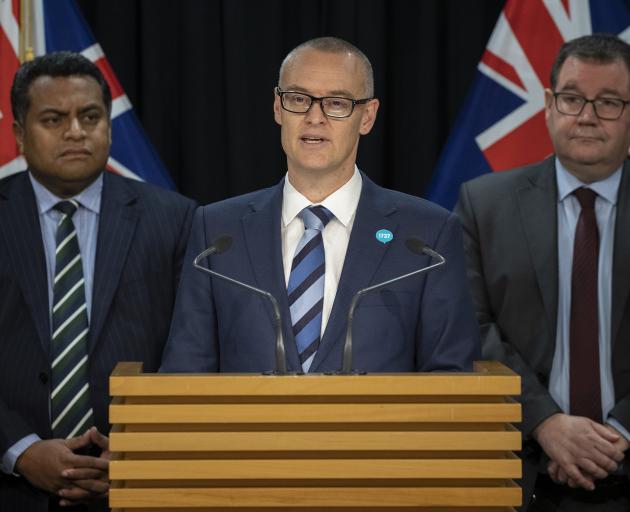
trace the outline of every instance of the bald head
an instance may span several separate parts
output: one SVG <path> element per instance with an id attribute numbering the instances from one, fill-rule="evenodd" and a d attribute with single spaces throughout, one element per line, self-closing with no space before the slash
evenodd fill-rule
<path id="1" fill-rule="evenodd" d="M 374 83 L 372 66 L 369 60 L 362 51 L 350 43 L 341 39 L 333 37 L 321 37 L 304 42 L 292 50 L 285 58 L 282 63 L 280 68 L 278 86 L 283 89 L 286 72 L 303 52 L 311 50 L 339 55 L 345 54 L 350 56 L 354 56 L 358 61 L 362 76 L 363 92 L 363 97 L 370 98 L 374 96 Z"/>

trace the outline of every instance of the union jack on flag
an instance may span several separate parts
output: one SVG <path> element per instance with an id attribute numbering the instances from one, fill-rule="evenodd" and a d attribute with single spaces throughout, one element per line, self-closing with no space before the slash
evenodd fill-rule
<path id="1" fill-rule="evenodd" d="M 32 0 L 32 25 L 33 49 L 36 56 L 55 51 L 67 50 L 81 53 L 97 65 L 109 83 L 112 93 L 112 145 L 107 166 L 108 170 L 124 176 L 149 182 L 167 188 L 174 189 L 174 183 L 145 134 L 132 109 L 131 105 L 102 50 L 92 34 L 73 0 Z M 25 169 L 27 164 L 19 154 L 12 130 L 13 118 L 10 103 L 10 90 L 13 77 L 19 66 L 20 16 L 20 0 L 0 0 L 0 178 Z"/>
<path id="2" fill-rule="evenodd" d="M 544 89 L 549 87 L 549 75 L 558 50 L 564 42 L 591 33 L 613 33 L 630 42 L 630 7 L 622 0 L 508 0 L 499 18 L 479 64 L 475 81 L 440 157 L 429 187 L 428 198 L 448 208 L 452 208 L 457 199 L 460 184 L 484 173 L 500 171 L 540 161 L 550 155 L 553 151 L 544 120 Z"/>

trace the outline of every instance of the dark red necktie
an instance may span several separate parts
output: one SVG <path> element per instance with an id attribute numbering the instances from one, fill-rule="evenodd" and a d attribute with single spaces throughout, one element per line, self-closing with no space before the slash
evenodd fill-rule
<path id="1" fill-rule="evenodd" d="M 570 411 L 572 415 L 585 416 L 601 423 L 602 419 L 599 356 L 598 291 L 598 271 L 599 237 L 594 205 L 597 193 L 589 189 L 581 188 L 573 191 L 581 206 L 581 210 L 575 232 L 572 273 L 570 332 Z"/>

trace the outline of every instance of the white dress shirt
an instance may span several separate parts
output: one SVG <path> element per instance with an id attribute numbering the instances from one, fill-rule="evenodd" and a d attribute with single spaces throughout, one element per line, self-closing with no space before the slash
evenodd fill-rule
<path id="1" fill-rule="evenodd" d="M 579 202 L 572 192 L 581 187 L 590 188 L 597 193 L 594 207 L 600 240 L 598 268 L 599 357 L 602 416 L 605 423 L 609 423 L 630 440 L 630 434 L 613 418 L 608 416 L 608 412 L 615 406 L 615 400 L 611 361 L 612 356 L 611 324 L 612 302 L 612 266 L 617 197 L 621 176 L 621 167 L 606 179 L 588 184 L 584 184 L 563 167 L 560 161 L 556 158 L 556 176 L 558 191 L 557 218 L 558 222 L 558 244 L 559 278 L 556 346 L 550 375 L 549 390 L 551 395 L 564 412 L 570 413 L 569 400 L 570 393 L 569 370 L 570 362 L 569 345 L 569 335 L 573 250 L 576 227 L 581 210 Z"/>
<path id="2" fill-rule="evenodd" d="M 355 165 L 354 175 L 345 184 L 323 200 L 320 204 L 328 209 L 334 216 L 325 227 L 322 234 L 325 253 L 325 271 L 321 334 L 323 336 L 332 308 L 343 266 L 362 186 L 362 178 Z M 304 232 L 304 223 L 298 215 L 303 209 L 315 205 L 293 187 L 287 175 L 285 179 L 283 194 L 281 235 L 283 264 L 285 276 L 285 286 L 288 282 L 292 263 L 298 243 Z"/>

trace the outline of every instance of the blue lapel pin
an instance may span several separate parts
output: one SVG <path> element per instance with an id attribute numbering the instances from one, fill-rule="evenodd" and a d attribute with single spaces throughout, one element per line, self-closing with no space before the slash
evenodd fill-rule
<path id="1" fill-rule="evenodd" d="M 385 229 L 381 229 L 376 232 L 375 237 L 378 241 L 384 244 L 386 244 L 392 241 L 394 237 L 392 232 L 389 230 Z"/>

